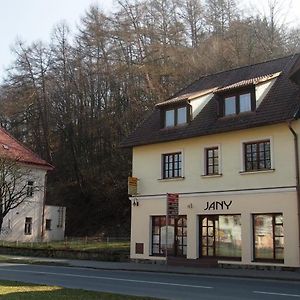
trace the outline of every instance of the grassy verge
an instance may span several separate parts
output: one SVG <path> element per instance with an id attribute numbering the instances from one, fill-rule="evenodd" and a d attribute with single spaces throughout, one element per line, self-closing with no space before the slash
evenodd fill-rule
<path id="1" fill-rule="evenodd" d="M 68 289 L 60 287 L 54 286 L 50 286 L 31 284 L 16 282 L 8 281 L 4 281 L 0 280 L 0 299 L 13 300 L 38 300 L 42 299 L 45 300 L 49 299 L 62 300 L 91 300 L 95 299 L 99 300 L 149 300 L 155 298 L 139 297 L 129 296 L 106 293 L 99 292 L 95 292 L 73 289 Z"/>
<path id="2" fill-rule="evenodd" d="M 1 241 L 0 246 L 9 247 L 21 248 L 38 249 L 44 249 L 65 250 L 91 251 L 100 251 L 106 249 L 117 251 L 129 251 L 130 245 L 130 241 L 122 242 L 91 242 L 82 240 L 78 241 L 60 241 L 54 242 L 32 243 L 21 243 Z"/>

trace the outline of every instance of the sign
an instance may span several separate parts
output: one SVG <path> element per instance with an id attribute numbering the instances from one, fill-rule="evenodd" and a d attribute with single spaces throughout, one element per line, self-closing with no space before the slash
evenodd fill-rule
<path id="1" fill-rule="evenodd" d="M 206 211 L 207 210 L 220 210 L 218 209 L 222 210 L 227 209 L 228 211 L 231 205 L 232 205 L 232 201 L 227 202 L 225 201 L 220 201 L 222 202 L 216 201 L 212 202 L 208 202 L 207 201 L 206 206 L 204 210 Z"/>
<path id="2" fill-rule="evenodd" d="M 134 177 L 128 177 L 128 195 L 137 195 L 137 184 L 138 178 Z"/>
<path id="3" fill-rule="evenodd" d="M 168 216 L 177 216 L 178 214 L 178 209 L 179 195 L 177 194 L 172 194 L 168 193 L 167 196 L 167 210 Z"/>

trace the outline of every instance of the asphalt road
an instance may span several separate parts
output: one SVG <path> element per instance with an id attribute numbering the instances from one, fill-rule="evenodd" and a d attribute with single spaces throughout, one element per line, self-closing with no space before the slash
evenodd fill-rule
<path id="1" fill-rule="evenodd" d="M 228 299 L 232 300 L 236 299 L 241 300 L 246 299 L 267 299 L 271 300 L 294 299 L 300 298 L 300 282 L 292 282 L 273 280 L 261 280 L 240 278 L 218 277 L 159 273 L 128 271 L 119 271 L 69 267 L 14 264 L 2 263 L 0 266 L 0 279 L 61 286 L 69 288 L 79 288 L 88 290 L 109 292 L 122 294 L 155 297 L 162 299 L 186 300 L 201 299 Z"/>

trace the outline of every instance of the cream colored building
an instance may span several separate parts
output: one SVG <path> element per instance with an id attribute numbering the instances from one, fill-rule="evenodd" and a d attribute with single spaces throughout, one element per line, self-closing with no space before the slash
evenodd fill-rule
<path id="1" fill-rule="evenodd" d="M 164 260 L 199 263 L 257 265 L 287 267 L 300 267 L 299 220 L 300 203 L 299 188 L 299 146 L 300 124 L 299 116 L 300 98 L 299 78 L 300 58 L 299 54 L 279 59 L 205 76 L 178 93 L 172 98 L 157 105 L 152 115 L 124 141 L 123 146 L 133 148 L 133 161 L 132 176 L 138 178 L 137 194 L 130 197 L 132 204 L 131 239 L 131 258 L 138 260 Z M 178 214 L 167 217 L 167 193 L 178 195 Z"/>

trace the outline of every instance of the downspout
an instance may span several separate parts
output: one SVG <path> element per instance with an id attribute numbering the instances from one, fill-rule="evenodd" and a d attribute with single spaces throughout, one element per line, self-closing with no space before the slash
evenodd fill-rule
<path id="1" fill-rule="evenodd" d="M 299 160 L 299 152 L 298 139 L 298 135 L 292 127 L 291 122 L 292 124 L 292 120 L 288 121 L 288 127 L 289 129 L 293 135 L 294 139 L 295 165 L 296 185 L 297 203 L 298 223 L 298 245 L 300 249 L 300 179 Z"/>
<path id="2" fill-rule="evenodd" d="M 42 217 L 41 234 L 41 241 L 45 240 L 44 239 L 44 224 L 45 210 L 46 194 L 47 177 L 47 171 L 45 175 L 44 186 L 44 195 L 43 200 L 42 213 Z"/>

